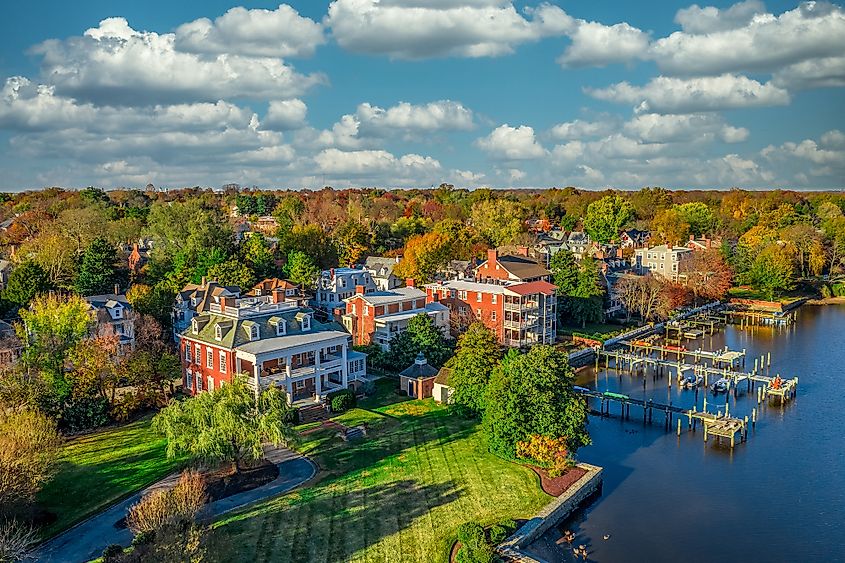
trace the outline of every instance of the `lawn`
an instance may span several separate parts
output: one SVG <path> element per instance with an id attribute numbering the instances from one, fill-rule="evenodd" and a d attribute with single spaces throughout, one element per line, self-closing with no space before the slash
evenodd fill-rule
<path id="1" fill-rule="evenodd" d="M 215 557 L 222 561 L 447 561 L 449 548 L 461 523 L 472 519 L 487 525 L 505 518 L 529 518 L 552 499 L 542 491 L 532 470 L 500 459 L 487 452 L 477 423 L 458 417 L 445 407 L 437 406 L 432 400 L 408 401 L 393 393 L 394 380 L 380 383 L 374 396 L 336 419 L 347 426 L 367 422 L 368 437 L 351 445 L 337 438 L 332 430 L 319 430 L 306 436 L 300 450 L 312 457 L 324 471 L 315 485 L 266 501 L 215 523 L 214 535 Z"/>
<path id="2" fill-rule="evenodd" d="M 151 429 L 151 416 L 129 424 L 107 429 L 70 440 L 63 445 L 60 455 L 58 472 L 39 494 L 37 500 L 44 509 L 57 515 L 57 520 L 41 532 L 44 538 L 51 537 L 98 511 L 160 479 L 178 468 L 182 460 L 167 460 L 165 453 L 166 440 Z"/>
<path id="3" fill-rule="evenodd" d="M 626 327 L 618 324 L 604 323 L 587 323 L 583 328 L 581 325 L 562 325 L 559 329 L 560 334 L 572 334 L 587 335 L 599 340 L 605 340 L 636 326 L 633 323 Z"/>
<path id="4" fill-rule="evenodd" d="M 780 295 L 777 295 L 770 299 L 768 293 L 762 290 L 757 290 L 748 286 L 732 287 L 728 292 L 728 298 L 749 299 L 765 301 L 771 301 L 785 305 L 793 302 L 803 297 L 813 296 L 797 290 Z"/>

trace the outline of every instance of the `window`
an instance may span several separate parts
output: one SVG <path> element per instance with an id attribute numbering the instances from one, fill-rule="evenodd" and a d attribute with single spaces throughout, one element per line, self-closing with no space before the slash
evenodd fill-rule
<path id="1" fill-rule="evenodd" d="M 191 363 L 192 359 L 191 351 L 191 347 L 189 343 L 185 345 L 185 359 L 186 363 Z"/>
<path id="2" fill-rule="evenodd" d="M 482 315 L 482 310 L 483 309 L 479 308 L 477 309 L 476 310 L 476 317 L 480 319 Z"/>
<path id="3" fill-rule="evenodd" d="M 285 335 L 286 333 L 286 326 L 285 321 L 280 319 L 276 324 L 276 334 L 280 336 L 281 335 Z"/>
<path id="4" fill-rule="evenodd" d="M 305 330 L 310 330 L 310 315 L 305 315 L 302 319 L 302 329 Z"/>
<path id="5" fill-rule="evenodd" d="M 219 371 L 224 374 L 227 373 L 227 358 L 225 352 L 221 351 L 220 350 L 219 357 Z"/>
<path id="6" fill-rule="evenodd" d="M 259 329 L 258 325 L 252 325 L 250 329 L 250 336 L 251 340 L 258 340 L 259 338 Z"/>
<path id="7" fill-rule="evenodd" d="M 207 390 L 209 391 L 213 391 L 214 389 L 214 380 L 212 376 L 208 376 L 207 379 Z"/>
<path id="8" fill-rule="evenodd" d="M 191 390 L 193 390 L 193 378 L 191 370 L 187 369 L 185 373 L 186 387 L 186 389 Z"/>
<path id="9" fill-rule="evenodd" d="M 492 304 L 496 304 L 497 302 L 497 296 L 495 293 L 491 295 L 491 300 Z"/>
<path id="10" fill-rule="evenodd" d="M 194 358 L 197 364 L 200 364 L 201 360 L 201 347 L 198 343 L 195 346 L 195 351 Z"/>
<path id="11" fill-rule="evenodd" d="M 122 309 L 118 308 L 114 309 L 114 314 L 115 318 L 121 318 L 122 314 Z"/>
<path id="12" fill-rule="evenodd" d="M 467 298 L 467 294 L 466 290 L 459 290 L 458 295 L 459 299 L 464 300 L 468 299 Z"/>
<path id="13" fill-rule="evenodd" d="M 363 308 L 364 310 L 364 316 L 366 317 L 370 316 L 370 307 L 369 307 L 365 305 Z M 304 323 L 303 324 L 304 326 Z"/>
<path id="14" fill-rule="evenodd" d="M 480 303 L 481 301 L 482 303 L 482 293 L 480 292 L 476 292 L 476 301 Z"/>
<path id="15" fill-rule="evenodd" d="M 207 348 L 206 353 L 206 367 L 212 369 L 213 369 L 214 363 L 213 355 L 213 351 L 211 348 Z"/>
<path id="16" fill-rule="evenodd" d="M 222 340 L 222 329 L 219 324 L 215 326 L 215 339 L 218 340 Z"/>
<path id="17" fill-rule="evenodd" d="M 202 379 L 198 374 L 195 380 L 196 384 L 196 386 L 195 390 L 197 393 L 202 391 L 203 390 L 202 385 Z"/>
<path id="18" fill-rule="evenodd" d="M 300 380 L 295 382 L 295 386 L 297 390 L 300 390 L 304 388 L 305 387 L 305 383 L 304 380 Z"/>
<path id="19" fill-rule="evenodd" d="M 193 334 L 197 334 L 199 329 L 199 325 L 195 318 L 193 321 L 192 319 L 192 332 Z"/>

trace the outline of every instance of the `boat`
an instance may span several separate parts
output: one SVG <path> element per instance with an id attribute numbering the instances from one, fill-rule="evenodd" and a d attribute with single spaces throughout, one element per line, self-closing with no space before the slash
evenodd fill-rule
<path id="1" fill-rule="evenodd" d="M 729 384 L 729 379 L 721 378 L 713 383 L 711 386 L 711 390 L 715 393 L 722 393 L 727 392 Z"/>
<path id="2" fill-rule="evenodd" d="M 672 345 L 665 345 L 664 348 L 669 351 L 681 352 L 685 352 L 686 351 L 686 347 L 682 346 Z"/>
<path id="3" fill-rule="evenodd" d="M 699 386 L 703 383 L 703 378 L 701 375 L 689 374 L 684 376 L 681 380 L 681 386 L 686 389 L 692 389 Z"/>

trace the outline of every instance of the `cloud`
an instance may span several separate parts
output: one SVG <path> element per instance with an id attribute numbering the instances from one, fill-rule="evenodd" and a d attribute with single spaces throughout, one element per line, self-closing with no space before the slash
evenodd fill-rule
<path id="1" fill-rule="evenodd" d="M 795 90 L 829 87 L 845 87 L 845 56 L 830 57 L 805 61 L 784 67 L 774 73 L 772 83 L 779 87 Z"/>
<path id="2" fill-rule="evenodd" d="M 393 131 L 419 131 L 424 132 L 458 130 L 470 130 L 474 127 L 472 110 L 465 108 L 462 104 L 448 100 L 442 100 L 421 105 L 415 105 L 405 102 L 401 102 L 396 105 L 386 109 L 366 103 L 359 105 L 356 112 L 356 116 L 362 126 L 363 130 L 383 134 Z"/>
<path id="3" fill-rule="evenodd" d="M 573 42 L 558 59 L 558 63 L 565 67 L 598 66 L 605 66 L 612 63 L 629 61 L 645 57 L 648 51 L 650 39 L 648 34 L 626 23 L 621 23 L 609 26 L 600 23 L 579 21 L 575 30 L 570 36 Z"/>
<path id="4" fill-rule="evenodd" d="M 777 16 L 766 13 L 758 13 L 759 6 L 747 3 L 736 6 L 723 13 L 710 7 L 711 17 L 702 18 L 701 8 L 697 13 L 699 25 L 692 24 L 693 32 L 683 31 L 658 40 L 652 45 L 651 55 L 664 73 L 682 75 L 716 75 L 735 72 L 757 72 L 776 71 L 785 66 L 808 60 L 839 56 L 845 51 L 845 13 L 840 7 L 824 2 L 804 2 L 794 9 Z M 681 12 L 682 24 L 687 30 L 696 13 Z M 744 25 L 736 26 L 742 20 L 748 20 Z M 757 13 L 749 17 L 749 11 Z"/>
<path id="5" fill-rule="evenodd" d="M 213 21 L 207 18 L 202 18 L 180 25 L 175 31 L 175 49 L 184 52 L 206 54 L 233 54 L 256 57 L 301 57 L 313 55 L 317 47 L 325 43 L 322 25 L 308 18 L 300 16 L 298 12 L 287 4 L 282 4 L 275 10 L 254 9 L 248 10 L 242 7 L 235 7 Z"/>
<path id="6" fill-rule="evenodd" d="M 271 100 L 265 117 L 261 124 L 262 128 L 282 131 L 298 129 L 306 125 L 307 106 L 302 100 L 294 98 L 289 100 Z"/>
<path id="7" fill-rule="evenodd" d="M 612 102 L 633 104 L 638 112 L 676 113 L 692 113 L 696 112 L 755 107 L 786 105 L 791 101 L 787 91 L 770 83 L 762 84 L 745 76 L 726 74 L 713 77 L 700 77 L 687 79 L 659 76 L 653 79 L 644 86 L 634 86 L 625 81 L 603 89 L 586 89 L 587 93 L 594 98 Z"/>
<path id="8" fill-rule="evenodd" d="M 749 131 L 744 128 L 737 128 L 724 123 L 721 117 L 711 113 L 706 114 L 683 114 L 679 115 L 641 114 L 634 117 L 624 125 L 624 132 L 646 142 L 710 141 L 716 138 L 728 143 L 742 142 L 748 137 Z"/>
<path id="9" fill-rule="evenodd" d="M 765 6 L 761 0 L 746 0 L 733 5 L 726 9 L 721 9 L 710 6 L 703 8 L 696 4 L 678 11 L 675 17 L 675 22 L 682 26 L 683 31 L 692 34 L 706 34 L 740 28 L 750 23 L 756 14 L 765 14 Z"/>
<path id="10" fill-rule="evenodd" d="M 476 145 L 495 159 L 504 160 L 527 160 L 540 158 L 546 154 L 545 149 L 537 142 L 533 127 L 522 125 L 516 128 L 503 124 L 492 131 L 488 136 L 477 139 Z"/>
<path id="11" fill-rule="evenodd" d="M 554 139 L 558 140 L 579 139 L 587 137 L 592 137 L 605 136 L 615 129 L 619 125 L 609 118 L 595 121 L 586 121 L 578 119 L 570 122 L 561 123 L 556 125 L 549 131 L 549 135 Z"/>
<path id="12" fill-rule="evenodd" d="M 374 150 L 344 151 L 333 148 L 328 148 L 317 154 L 313 159 L 320 173 L 335 176 L 380 176 L 386 174 L 396 177 L 416 177 L 439 173 L 441 166 L 437 160 L 415 154 L 407 154 L 398 158 L 386 150 Z"/>
<path id="13" fill-rule="evenodd" d="M 510 54 L 519 44 L 536 41 L 544 37 L 561 35 L 574 28 L 574 20 L 558 7 L 545 4 L 535 8 L 526 8 L 521 15 L 510 1 L 446 1 L 380 2 L 376 0 L 336 0 L 330 4 L 324 23 L 331 28 L 333 37 L 341 47 L 353 52 L 385 55 L 397 59 L 417 59 L 452 56 L 471 57 L 486 57 Z"/>
<path id="14" fill-rule="evenodd" d="M 277 58 L 248 57 L 234 54 L 200 55 L 178 51 L 175 47 L 175 35 L 133 30 L 124 18 L 111 18 L 101 21 L 99 27 L 87 30 L 82 36 L 61 40 L 48 40 L 33 48 L 31 52 L 42 56 L 41 72 L 58 94 L 104 105 L 147 105 L 155 103 L 210 101 L 232 97 L 261 99 L 298 96 L 326 80 L 321 74 L 301 75 Z"/>

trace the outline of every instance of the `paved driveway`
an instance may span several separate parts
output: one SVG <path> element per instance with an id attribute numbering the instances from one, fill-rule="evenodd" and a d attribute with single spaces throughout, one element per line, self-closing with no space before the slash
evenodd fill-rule
<path id="1" fill-rule="evenodd" d="M 144 495 L 153 490 L 173 486 L 178 479 L 178 474 L 173 474 L 66 531 L 41 546 L 36 553 L 36 560 L 41 562 L 58 563 L 82 563 L 100 557 L 106 546 L 113 544 L 130 545 L 133 535 L 128 529 L 115 527 L 117 523 L 125 517 L 128 508 L 137 502 Z M 278 478 L 263 486 L 212 502 L 206 506 L 201 514 L 202 519 L 212 519 L 232 510 L 240 508 L 260 500 L 278 495 L 290 490 L 309 480 L 316 472 L 316 467 L 309 459 L 287 449 L 274 448 L 267 451 L 267 458 L 278 465 L 280 473 Z"/>

